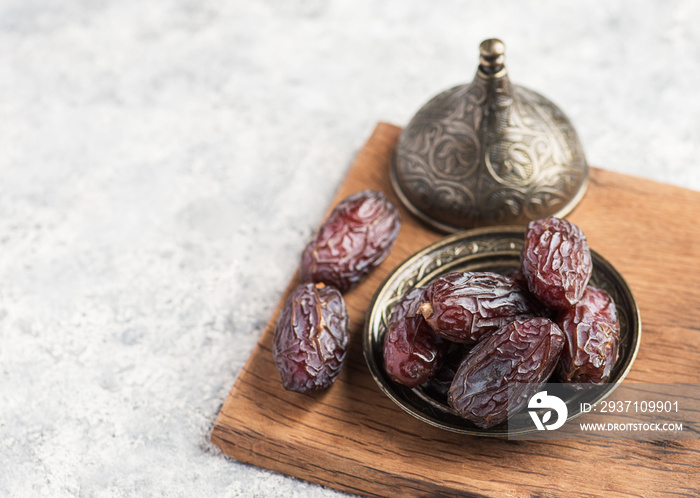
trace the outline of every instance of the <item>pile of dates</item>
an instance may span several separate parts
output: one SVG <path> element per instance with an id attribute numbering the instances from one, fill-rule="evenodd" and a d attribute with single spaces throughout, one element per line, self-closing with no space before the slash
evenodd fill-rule
<path id="1" fill-rule="evenodd" d="M 386 258 L 395 243 L 400 227 L 398 210 L 381 192 L 366 190 L 349 196 L 338 204 L 307 245 L 302 253 L 300 271 L 302 283 L 290 292 L 279 314 L 272 350 L 274 360 L 286 389 L 302 393 L 309 393 L 325 389 L 332 385 L 340 373 L 345 360 L 348 342 L 348 314 L 343 294 L 357 285 Z"/>
<path id="2" fill-rule="evenodd" d="M 618 356 L 620 333 L 615 304 L 607 291 L 588 285 L 592 270 L 592 261 L 588 242 L 579 227 L 564 219 L 551 217 L 530 222 L 526 230 L 520 268 L 509 276 L 488 272 L 456 272 L 443 275 L 422 288 L 412 289 L 397 303 L 389 319 L 383 349 L 385 371 L 392 380 L 411 388 L 424 384 L 426 389 L 446 398 L 449 405 L 462 417 L 482 428 L 489 428 L 505 421 L 509 415 L 518 412 L 548 380 L 579 385 L 607 383 Z"/>

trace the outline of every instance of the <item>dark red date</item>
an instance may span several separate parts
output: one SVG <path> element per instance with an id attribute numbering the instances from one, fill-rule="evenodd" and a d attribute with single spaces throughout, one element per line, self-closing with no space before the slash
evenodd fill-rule
<path id="1" fill-rule="evenodd" d="M 383 350 L 385 370 L 391 379 L 411 388 L 415 387 L 431 379 L 437 372 L 441 365 L 444 354 L 449 343 L 436 335 L 421 315 L 417 314 L 417 310 L 422 301 L 422 289 L 415 288 L 408 292 L 396 306 L 390 316 L 384 340 Z"/>
<path id="2" fill-rule="evenodd" d="M 320 283 L 316 284 L 306 283 L 298 286 L 290 294 L 284 304 L 279 316 L 272 350 L 274 359 L 286 389 L 303 393 L 308 393 L 328 388 L 339 375 L 345 359 L 348 341 L 348 313 L 342 296 L 338 290 Z"/>
<path id="3" fill-rule="evenodd" d="M 618 357 L 620 330 L 615 304 L 611 296 L 604 290 L 588 286 L 579 302 L 572 308 L 560 312 L 556 321 L 564 333 L 565 339 L 564 347 L 556 371 L 557 375 L 562 382 L 573 383 L 586 383 L 601 384 L 607 382 Z"/>
<path id="4" fill-rule="evenodd" d="M 464 418 L 469 420 L 481 428 L 489 428 L 505 421 L 509 415 L 521 410 L 530 397 L 536 393 L 551 375 L 558 361 L 564 342 L 563 333 L 556 324 L 547 318 L 536 317 L 529 319 L 515 321 L 503 327 L 475 346 L 468 354 L 460 366 L 448 393 L 448 403 Z"/>
<path id="5" fill-rule="evenodd" d="M 585 236 L 579 227 L 564 219 L 551 217 L 530 222 L 526 231 L 521 259 L 523 272 L 530 290 L 539 300 L 552 309 L 567 309 L 577 303 L 583 294 L 592 272 L 592 262 L 589 245 Z"/>
<path id="6" fill-rule="evenodd" d="M 359 283 L 377 266 L 385 259 L 393 246 L 400 228 L 400 221 L 397 209 L 381 192 L 368 190 L 351 195 L 343 200 L 332 212 L 303 251 L 301 261 L 301 275 L 304 282 L 323 282 L 345 292 Z"/>
<path id="7" fill-rule="evenodd" d="M 474 344 L 489 334 L 515 319 L 532 317 L 541 312 L 543 307 L 533 299 L 511 278 L 490 272 L 453 272 L 445 275 L 431 282 L 424 291 L 424 302 L 418 310 L 437 334 L 453 342 L 468 344 Z"/>

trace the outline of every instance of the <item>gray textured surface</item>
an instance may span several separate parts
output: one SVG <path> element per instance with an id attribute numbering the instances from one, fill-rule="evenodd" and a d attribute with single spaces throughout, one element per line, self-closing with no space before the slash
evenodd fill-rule
<path id="1" fill-rule="evenodd" d="M 357 151 L 379 120 L 403 124 L 434 93 L 473 78 L 479 41 L 495 35 L 506 41 L 511 80 L 539 91 L 561 106 L 577 127 L 591 164 L 700 190 L 700 29 L 700 3 L 691 1 L 431 1 L 234 1 L 0 0 L 0 496 L 328 496 L 334 491 L 225 459 L 207 439 L 220 406 L 298 263 L 297 258 Z"/>

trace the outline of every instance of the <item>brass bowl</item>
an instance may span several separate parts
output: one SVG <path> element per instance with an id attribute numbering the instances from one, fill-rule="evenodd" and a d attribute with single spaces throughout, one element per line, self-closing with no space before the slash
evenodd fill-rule
<path id="1" fill-rule="evenodd" d="M 381 390 L 404 410 L 413 416 L 433 426 L 455 432 L 480 436 L 503 437 L 514 434 L 513 422 L 509 431 L 507 422 L 488 429 L 483 429 L 462 418 L 441 398 L 422 386 L 411 389 L 391 380 L 385 372 L 383 365 L 383 343 L 389 317 L 395 305 L 407 291 L 415 287 L 422 287 L 441 275 L 455 271 L 493 271 L 506 274 L 519 267 L 525 229 L 520 225 L 474 229 L 449 236 L 416 253 L 397 267 L 380 286 L 373 297 L 366 316 L 363 338 L 364 355 L 371 373 Z M 626 377 L 638 352 L 641 333 L 641 320 L 638 305 L 628 285 L 618 271 L 598 253 L 592 250 L 593 270 L 590 284 L 608 291 L 616 303 L 620 326 L 620 344 L 618 360 L 611 374 L 610 382 L 602 389 L 595 390 L 595 397 L 584 400 L 593 405 L 606 398 Z M 568 405 L 584 399 L 585 392 L 567 391 L 568 399 L 563 399 Z M 572 410 L 567 420 L 580 416 L 580 411 Z M 529 426 L 516 434 L 534 431 Z"/>

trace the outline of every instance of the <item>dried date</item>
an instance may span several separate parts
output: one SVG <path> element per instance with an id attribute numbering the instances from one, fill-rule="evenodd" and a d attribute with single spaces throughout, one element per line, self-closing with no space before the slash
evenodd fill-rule
<path id="1" fill-rule="evenodd" d="M 295 288 L 287 298 L 280 312 L 273 344 L 273 357 L 286 389 L 303 393 L 308 393 L 328 388 L 339 375 L 345 359 L 348 341 L 348 313 L 342 296 L 337 289 L 320 283 L 316 284 L 306 283 Z"/>
<path id="2" fill-rule="evenodd" d="M 583 294 L 592 272 L 592 262 L 589 245 L 585 236 L 579 227 L 564 219 L 552 217 L 530 222 L 526 231 L 521 259 L 523 272 L 530 290 L 544 304 L 553 309 L 566 309 L 577 303 Z"/>
<path id="3" fill-rule="evenodd" d="M 556 321 L 564 333 L 565 341 L 561 357 L 556 369 L 557 375 L 562 382 L 603 384 L 608 381 L 618 356 L 620 336 L 620 329 L 615 304 L 611 296 L 605 290 L 588 286 L 579 302 L 572 308 L 560 312 Z"/>
<path id="4" fill-rule="evenodd" d="M 444 354 L 449 343 L 436 335 L 421 315 L 417 314 L 417 310 L 422 301 L 422 289 L 416 288 L 408 292 L 395 307 L 389 319 L 387 330 L 384 338 L 383 351 L 385 370 L 391 379 L 411 388 L 415 387 L 431 379 L 437 372 L 441 365 Z"/>
<path id="5" fill-rule="evenodd" d="M 386 258 L 394 244 L 400 228 L 400 221 L 398 211 L 382 192 L 367 190 L 352 195 L 340 202 L 304 249 L 301 259 L 301 275 L 304 282 L 323 282 L 344 292 L 355 286 Z"/>
<path id="6" fill-rule="evenodd" d="M 515 319 L 532 317 L 542 312 L 542 306 L 533 299 L 511 278 L 491 272 L 453 272 L 442 276 L 430 283 L 424 291 L 424 303 L 420 306 L 419 311 L 437 334 L 453 342 L 468 344 L 474 344 L 489 334 Z"/>
<path id="7" fill-rule="evenodd" d="M 469 420 L 481 428 L 489 428 L 506 420 L 510 414 L 516 413 L 525 405 L 530 397 L 536 393 L 551 375 L 558 361 L 564 342 L 563 333 L 556 324 L 547 318 L 537 317 L 529 319 L 515 321 L 503 327 L 475 346 L 464 359 L 457 372 L 448 393 L 448 403 L 464 418 Z"/>

